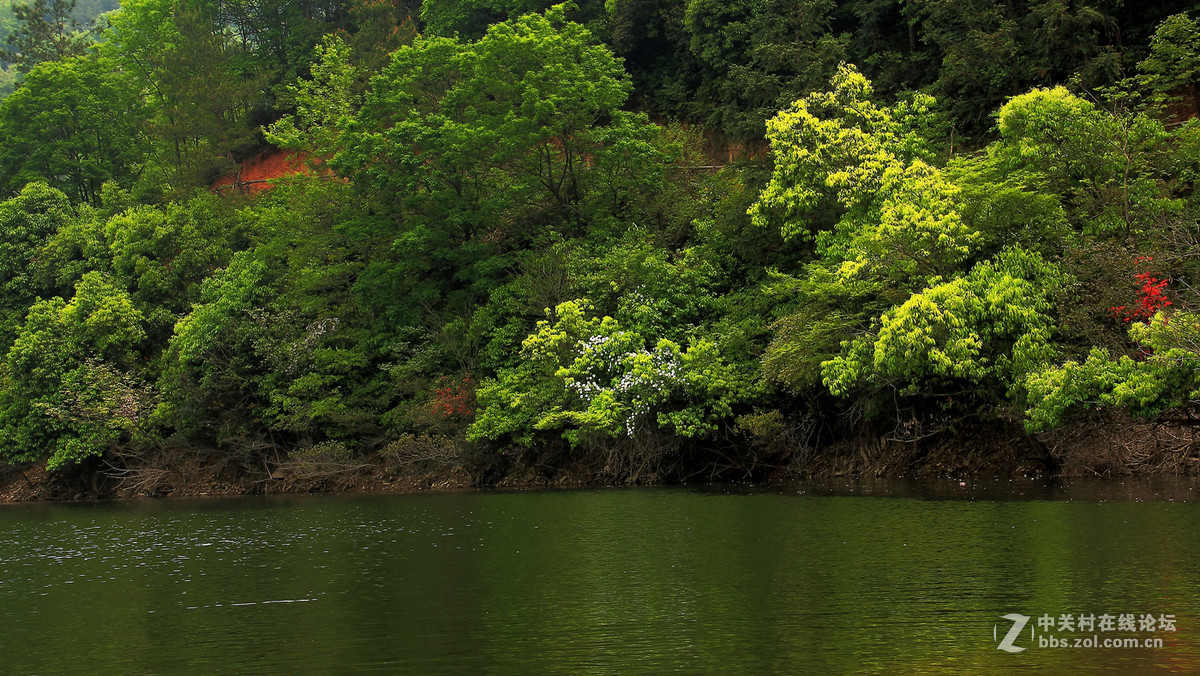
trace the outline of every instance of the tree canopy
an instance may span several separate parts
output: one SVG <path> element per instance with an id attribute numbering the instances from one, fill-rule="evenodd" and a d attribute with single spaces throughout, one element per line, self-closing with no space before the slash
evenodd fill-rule
<path id="1" fill-rule="evenodd" d="M 1197 25 L 1188 3 L 950 0 L 617 0 L 560 4 L 491 0 L 256 2 L 129 0 L 120 5 L 39 0 L 0 12 L 4 40 L 0 138 L 0 459 L 66 470 L 140 462 L 183 446 L 249 473 L 323 453 L 384 465 L 425 444 L 454 449 L 453 462 L 482 478 L 504 463 L 535 475 L 546 467 L 584 466 L 610 481 L 730 475 L 758 478 L 792 465 L 811 437 L 828 444 L 862 435 L 909 442 L 976 423 L 1041 434 L 1101 406 L 1150 417 L 1195 407 L 1200 239 Z"/>

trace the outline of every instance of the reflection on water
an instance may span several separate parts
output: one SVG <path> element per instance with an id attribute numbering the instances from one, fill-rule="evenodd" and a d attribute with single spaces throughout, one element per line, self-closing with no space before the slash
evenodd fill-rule
<path id="1" fill-rule="evenodd" d="M 921 673 L 1200 672 L 1200 548 L 1200 505 L 1191 501 L 1197 485 L 1179 481 L 1153 484 L 1078 482 L 1073 485 L 825 482 L 784 488 L 711 488 L 147 502 L 81 505 L 25 505 L 0 508 L 0 671 L 7 673 L 326 673 L 350 671 L 541 673 Z M 1000 617 L 1012 612 L 1036 620 L 1043 615 L 1175 615 L 1177 632 L 1110 635 L 1162 637 L 1163 648 L 1043 649 L 1023 631 L 1014 654 L 996 649 L 1012 622 Z"/>

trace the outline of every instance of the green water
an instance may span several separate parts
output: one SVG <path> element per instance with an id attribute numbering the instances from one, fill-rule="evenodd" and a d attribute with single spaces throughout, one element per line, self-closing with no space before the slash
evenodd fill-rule
<path id="1" fill-rule="evenodd" d="M 0 673 L 618 673 L 1200 673 L 1200 504 L 1190 501 L 1198 489 L 1188 485 L 1085 484 L 1053 489 L 1015 483 L 961 487 L 956 483 L 801 486 L 784 490 L 712 488 L 140 502 L 78 505 L 20 505 L 0 508 Z M 1010 612 L 1036 617 L 1046 614 L 1174 614 L 1176 632 L 1102 634 L 1163 638 L 1162 648 L 1041 649 L 1026 627 L 1013 654 L 996 649 L 1011 623 L 999 617 Z"/>

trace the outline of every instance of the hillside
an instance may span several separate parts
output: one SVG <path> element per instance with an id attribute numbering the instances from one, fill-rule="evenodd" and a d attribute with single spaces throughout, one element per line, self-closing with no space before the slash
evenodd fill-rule
<path id="1" fill-rule="evenodd" d="M 734 3 L 666 0 L 555 5 L 354 0 L 294 3 L 128 1 L 88 35 L 68 26 L 69 5 L 21 15 L 23 79 L 0 109 L 0 474 L 44 478 L 44 495 L 296 490 L 396 486 L 772 479 L 802 474 L 1195 473 L 1194 404 L 1200 397 L 1200 232 L 1195 182 L 1200 173 L 1200 25 L 1190 3 L 873 1 Z"/>

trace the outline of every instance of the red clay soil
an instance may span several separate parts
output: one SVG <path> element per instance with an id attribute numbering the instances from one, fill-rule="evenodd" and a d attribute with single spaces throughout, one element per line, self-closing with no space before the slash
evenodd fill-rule
<path id="1" fill-rule="evenodd" d="M 212 191 L 220 194 L 231 189 L 239 188 L 243 192 L 256 192 L 268 190 L 272 187 L 269 181 L 281 177 L 309 171 L 306 161 L 308 157 L 304 154 L 293 154 L 285 150 L 272 149 L 247 160 L 240 165 L 239 171 L 220 177 L 211 186 Z"/>

